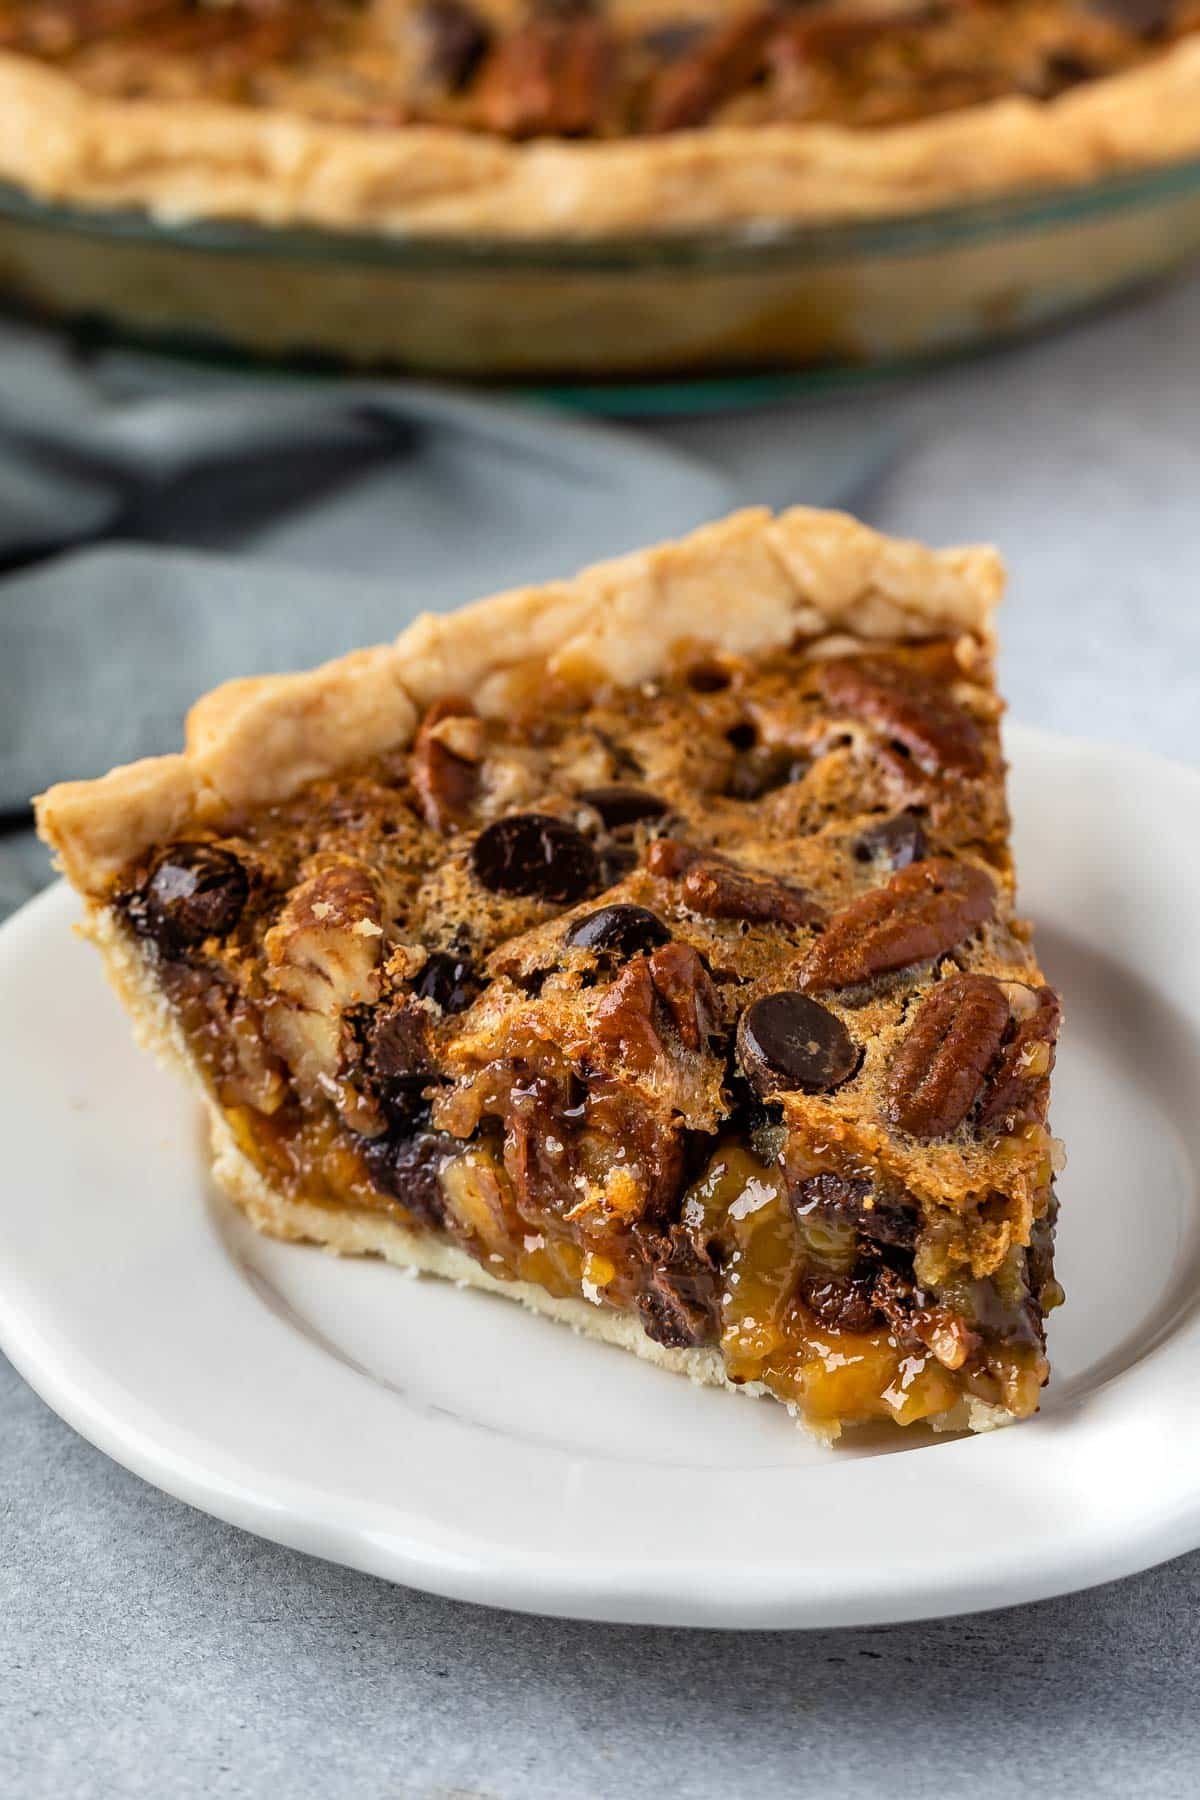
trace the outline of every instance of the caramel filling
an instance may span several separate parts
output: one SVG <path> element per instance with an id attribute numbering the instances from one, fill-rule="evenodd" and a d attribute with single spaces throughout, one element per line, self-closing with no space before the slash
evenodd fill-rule
<path id="1" fill-rule="evenodd" d="M 797 1218 L 781 1168 L 734 1141 L 721 1143 L 683 1195 L 676 1232 L 709 1253 L 685 1268 L 681 1284 L 694 1300 L 666 1321 L 647 1302 L 654 1280 L 637 1227 L 591 1208 L 572 1209 L 566 1192 L 555 1206 L 531 1208 L 527 1188 L 519 1202 L 500 1133 L 488 1129 L 475 1142 L 433 1139 L 439 1233 L 465 1249 L 497 1280 L 530 1282 L 552 1295 L 640 1313 L 649 1334 L 672 1347 L 717 1347 L 732 1383 L 760 1383 L 817 1428 L 834 1436 L 843 1424 L 882 1420 L 908 1425 L 948 1414 L 965 1398 L 1000 1407 L 1019 1418 L 1035 1413 L 1049 1371 L 1040 1336 L 1040 1315 L 1061 1301 L 1061 1288 L 1047 1275 L 1031 1293 L 1025 1251 L 1016 1251 L 990 1279 L 949 1281 L 905 1324 L 878 1321 L 865 1330 L 828 1325 L 801 1298 L 803 1283 L 820 1294 L 823 1282 L 844 1281 L 873 1250 L 852 1227 L 815 1210 Z M 224 1109 L 241 1150 L 293 1198 L 324 1206 L 381 1210 L 419 1228 L 431 1225 L 428 1196 L 414 1209 L 379 1189 L 365 1157 L 330 1111 L 284 1107 L 274 1118 L 246 1105 Z M 542 1146 L 552 1160 L 558 1139 Z"/>

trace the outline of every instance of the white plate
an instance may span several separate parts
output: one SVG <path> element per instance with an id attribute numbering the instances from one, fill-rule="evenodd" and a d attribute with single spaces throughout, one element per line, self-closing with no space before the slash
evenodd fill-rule
<path id="1" fill-rule="evenodd" d="M 0 1132 L 9 1176 L 0 1206 L 0 1341 L 37 1391 L 80 1432 L 146 1479 L 216 1515 L 281 1542 L 443 1594 L 547 1613 L 623 1621 L 761 1626 L 883 1622 L 1030 1600 L 1118 1576 L 1200 1544 L 1200 1214 L 1200 966 L 1193 903 L 1200 886 L 1200 775 L 1141 755 L 1013 731 L 1013 796 L 1025 907 L 1039 920 L 1041 950 L 1068 1008 L 1053 1114 L 1072 1156 L 1062 1187 L 1060 1268 L 1070 1299 L 1051 1325 L 1055 1377 L 1036 1421 L 971 1441 L 882 1431 L 830 1452 L 809 1442 L 778 1408 L 699 1389 L 492 1298 L 259 1239 L 208 1187 L 193 1102 L 137 1052 L 90 949 L 70 939 L 71 898 L 56 888 L 0 932 Z"/>

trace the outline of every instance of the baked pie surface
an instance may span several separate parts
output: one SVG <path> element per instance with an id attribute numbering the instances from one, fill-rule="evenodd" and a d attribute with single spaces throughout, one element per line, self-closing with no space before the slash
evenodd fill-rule
<path id="1" fill-rule="evenodd" d="M 881 537 L 844 516 L 797 509 L 776 518 L 756 511 L 544 589 L 518 591 L 415 625 L 396 642 L 304 675 L 230 684 L 193 709 L 185 752 L 51 790 L 39 803 L 39 824 L 87 901 L 88 927 L 145 1038 L 196 1074 L 210 1107 L 217 1178 L 263 1229 L 485 1285 L 699 1379 L 773 1394 L 822 1436 L 872 1417 L 982 1428 L 1031 1413 L 1046 1375 L 1043 1316 L 1061 1297 L 1052 1274 L 1054 1145 L 1045 1119 L 1059 1013 L 1014 907 L 989 621 L 1002 576 L 989 550 L 933 551 Z"/>
<path id="2" fill-rule="evenodd" d="M 756 5 L 734 0 L 536 0 L 528 9 L 508 0 L 10 0 L 0 8 L 0 174 L 45 198 L 103 206 L 142 205 L 167 218 L 219 216 L 364 229 L 558 236 L 891 213 L 1037 184 L 1068 183 L 1200 153 L 1200 8 L 1195 0 L 810 0 L 804 5 Z"/>

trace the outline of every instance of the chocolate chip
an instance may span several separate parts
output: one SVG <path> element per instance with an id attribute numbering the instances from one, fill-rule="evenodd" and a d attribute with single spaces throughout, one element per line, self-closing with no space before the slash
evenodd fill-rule
<path id="1" fill-rule="evenodd" d="M 491 35 L 487 24 L 475 10 L 463 0 L 426 0 L 416 14 L 417 25 L 426 43 L 425 72 L 429 78 L 452 93 L 467 85 L 489 47 Z"/>
<path id="2" fill-rule="evenodd" d="M 585 790 L 580 793 L 579 799 L 598 812 L 606 829 L 610 831 L 618 830 L 642 822 L 662 818 L 669 809 L 667 803 L 652 793 L 632 786 L 610 785 Z"/>
<path id="3" fill-rule="evenodd" d="M 649 909 L 637 905 L 619 903 L 601 908 L 576 921 L 567 932 L 564 940 L 567 947 L 602 952 L 612 952 L 626 958 L 670 942 L 670 932 L 661 920 Z"/>
<path id="4" fill-rule="evenodd" d="M 479 989 L 479 981 L 472 964 L 469 960 L 449 952 L 435 951 L 430 953 L 413 985 L 413 993 L 418 997 L 432 1000 L 447 1014 L 458 1014 L 469 1006 Z"/>
<path id="5" fill-rule="evenodd" d="M 881 821 L 864 832 L 854 841 L 853 854 L 859 862 L 866 863 L 878 860 L 895 871 L 925 859 L 928 851 L 927 839 L 920 820 L 911 813 L 905 812 Z"/>
<path id="6" fill-rule="evenodd" d="M 425 1091 L 437 1079 L 430 1055 L 428 1014 L 409 1000 L 377 1013 L 368 1026 L 366 1037 L 366 1059 L 373 1086 L 394 1129 L 409 1135 L 428 1122 L 431 1107 Z"/>
<path id="7" fill-rule="evenodd" d="M 409 1002 L 402 1002 L 374 1016 L 368 1031 L 368 1049 L 372 1069 L 382 1081 L 428 1081 L 432 1072 L 428 1042 L 429 1018 L 423 1010 Z"/>
<path id="8" fill-rule="evenodd" d="M 238 923 L 248 898 L 249 884 L 245 869 L 235 854 L 210 844 L 185 842 L 172 846 L 159 859 L 145 885 L 129 904 L 129 917 L 137 930 L 153 939 L 166 954 L 175 954 L 212 936 L 226 936 Z"/>
<path id="9" fill-rule="evenodd" d="M 543 813 L 512 814 L 493 823 L 480 834 L 471 848 L 471 864 L 476 878 L 490 891 L 511 896 L 535 897 L 559 904 L 572 904 L 599 888 L 602 874 L 594 850 L 579 831 L 564 821 Z"/>
<path id="10" fill-rule="evenodd" d="M 397 1132 L 382 1138 L 368 1140 L 363 1147 L 364 1155 L 377 1185 L 404 1205 L 407 1210 L 424 1223 L 438 1228 L 445 1223 L 446 1211 L 439 1175 L 448 1159 L 463 1148 L 458 1139 L 437 1132 L 419 1131 L 414 1135 Z"/>
<path id="11" fill-rule="evenodd" d="M 737 1033 L 737 1053 L 743 1072 L 761 1095 L 778 1090 L 800 1090 L 811 1093 L 832 1091 L 854 1075 L 861 1055 L 842 1022 L 825 1007 L 796 991 L 782 991 L 758 999 L 742 1014 Z"/>

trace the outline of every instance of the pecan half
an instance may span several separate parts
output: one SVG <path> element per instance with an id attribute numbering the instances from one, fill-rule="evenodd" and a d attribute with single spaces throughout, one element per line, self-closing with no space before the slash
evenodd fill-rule
<path id="1" fill-rule="evenodd" d="M 920 1139 L 948 1136 L 968 1115 L 1010 1023 L 1009 1003 L 1000 985 L 989 976 L 966 974 L 942 981 L 924 998 L 888 1073 L 884 1110 L 894 1125 Z"/>
<path id="2" fill-rule="evenodd" d="M 702 957 L 692 946 L 672 941 L 654 950 L 647 961 L 654 990 L 672 1020 L 681 1042 L 687 1050 L 698 1052 L 704 1049 L 717 1024 L 718 1004 L 715 987 Z"/>
<path id="3" fill-rule="evenodd" d="M 900 870 L 883 886 L 860 896 L 834 915 L 822 936 L 813 944 L 799 970 L 799 986 L 816 992 L 852 986 L 948 951 L 993 915 L 995 891 L 991 878 L 977 865 L 936 857 Z"/>
<path id="4" fill-rule="evenodd" d="M 617 60 L 615 39 L 603 21 L 586 17 L 533 19 L 502 39 L 489 54 L 478 79 L 477 92 L 481 125 L 497 134 L 515 139 L 542 135 L 583 136 L 599 131 L 613 100 Z"/>
<path id="5" fill-rule="evenodd" d="M 707 918 L 740 920 L 791 927 L 824 923 L 825 911 L 808 891 L 772 876 L 714 861 L 697 861 L 686 871 L 681 886 L 682 898 L 689 908 Z"/>
<path id="6" fill-rule="evenodd" d="M 878 656 L 834 658 L 819 665 L 817 679 L 822 695 L 833 710 L 873 726 L 890 739 L 903 746 L 926 774 L 952 773 L 977 776 L 985 767 L 983 741 L 976 720 L 941 686 L 903 666 Z"/>
<path id="7" fill-rule="evenodd" d="M 823 924 L 826 914 L 815 898 L 805 889 L 763 871 L 740 866 L 718 851 L 700 849 L 671 838 L 660 838 L 649 844 L 644 863 L 651 874 L 670 881 L 682 877 L 681 896 L 687 907 L 705 917 L 792 926 Z"/>
<path id="8" fill-rule="evenodd" d="M 1056 1040 L 1061 1021 L 1061 1007 L 1057 994 L 1045 985 L 1032 996 L 1036 1004 L 1028 1016 L 1019 1021 L 1011 1038 L 1003 1047 L 998 1064 L 989 1079 L 976 1122 L 981 1131 L 1005 1125 L 1010 1129 L 1022 1117 L 1044 1118 L 1049 1092 L 1049 1077 L 1054 1065 Z"/>
<path id="9" fill-rule="evenodd" d="M 479 752 L 482 748 L 475 709 L 470 699 L 447 695 L 432 703 L 423 717 L 415 737 L 411 761 L 411 778 L 426 822 L 437 831 L 446 832 L 468 824 L 480 784 Z"/>
<path id="10" fill-rule="evenodd" d="M 713 29 L 700 42 L 662 70 L 653 83 L 646 106 L 645 129 L 651 132 L 667 132 L 702 125 L 720 105 L 751 84 L 765 68 L 767 47 L 781 20 L 775 8 L 764 7 L 740 14 Z"/>

